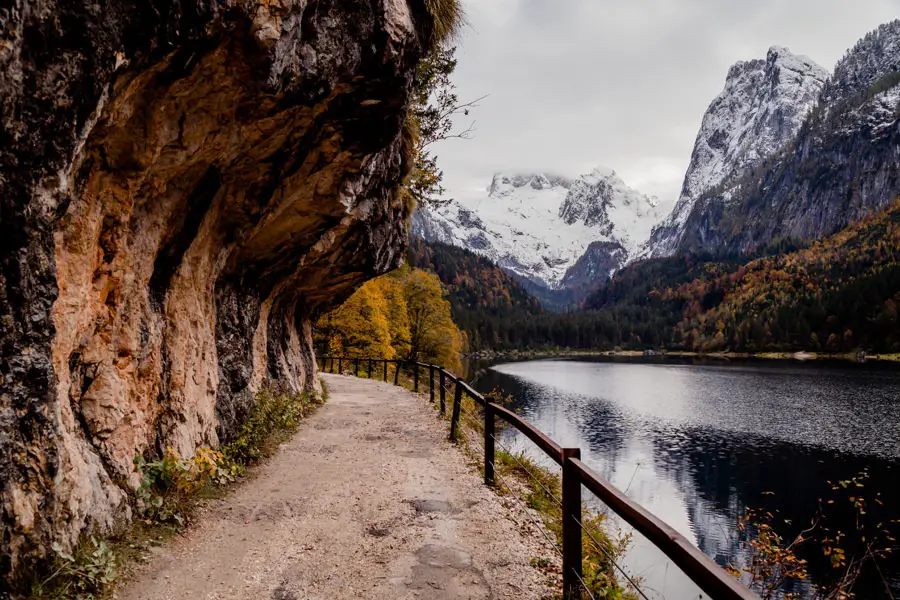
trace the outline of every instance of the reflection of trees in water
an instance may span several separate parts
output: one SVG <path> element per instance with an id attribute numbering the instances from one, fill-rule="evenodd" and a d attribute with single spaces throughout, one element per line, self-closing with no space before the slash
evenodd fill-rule
<path id="1" fill-rule="evenodd" d="M 483 370 L 474 386 L 483 393 L 499 388 L 514 398 L 514 409 L 519 410 L 532 424 L 545 431 L 564 420 L 578 435 L 578 446 L 600 459 L 591 463 L 603 477 L 610 478 L 620 458 L 621 451 L 629 432 L 627 423 L 615 409 L 609 405 L 590 398 L 577 397 L 571 394 L 563 394 L 553 389 L 492 370 Z"/>
<path id="2" fill-rule="evenodd" d="M 843 455 L 790 445 L 744 434 L 729 436 L 698 430 L 673 432 L 662 430 L 652 432 L 656 469 L 676 480 L 684 495 L 684 502 L 700 548 L 720 563 L 731 562 L 745 565 L 749 557 L 741 546 L 742 538 L 734 530 L 737 518 L 748 507 L 769 509 L 782 523 L 780 533 L 787 539 L 791 539 L 808 526 L 819 507 L 820 498 L 826 501 L 835 494 L 828 482 L 849 478 L 867 468 L 870 475 L 864 494 L 871 499 L 880 492 L 885 508 L 871 507 L 873 521 L 900 517 L 900 491 L 896 482 L 900 470 L 884 460 Z M 854 512 L 829 504 L 828 527 L 848 532 L 855 531 Z M 815 582 L 832 573 L 821 553 L 810 548 L 800 554 L 810 561 L 810 574 Z M 888 598 L 875 573 L 861 579 L 857 591 L 860 598 Z M 889 567 L 890 572 L 900 575 L 900 561 L 898 556 Z"/>
<path id="3" fill-rule="evenodd" d="M 636 422 L 618 410 L 614 404 L 597 399 L 568 394 L 492 370 L 481 370 L 475 387 L 484 392 L 499 388 L 514 396 L 517 407 L 538 427 L 548 430 L 565 422 L 565 433 L 578 436 L 578 443 L 591 457 L 590 462 L 602 476 L 611 480 L 627 459 L 629 445 L 650 446 L 652 477 L 669 480 L 681 495 L 672 502 L 683 502 L 699 547 L 720 563 L 745 563 L 748 558 L 735 527 L 737 518 L 748 507 L 767 509 L 792 523 L 779 532 L 786 538 L 791 538 L 808 525 L 817 510 L 820 498 L 827 499 L 831 491 L 828 482 L 849 478 L 867 468 L 870 474 L 865 493 L 869 499 L 880 493 L 884 504 L 881 514 L 870 504 L 873 518 L 900 518 L 900 467 L 882 459 L 845 455 L 771 440 L 759 435 L 730 432 L 714 432 L 703 428 L 673 427 L 662 423 L 643 420 Z M 878 578 L 870 574 L 861 580 L 857 588 L 857 597 L 867 599 L 888 598 Z M 818 581 L 831 572 L 820 552 L 808 550 L 803 557 L 809 560 L 812 579 Z M 849 532 L 854 528 L 850 511 L 829 517 L 831 527 Z M 900 557 L 900 553 L 887 568 L 895 579 L 900 575 Z"/>

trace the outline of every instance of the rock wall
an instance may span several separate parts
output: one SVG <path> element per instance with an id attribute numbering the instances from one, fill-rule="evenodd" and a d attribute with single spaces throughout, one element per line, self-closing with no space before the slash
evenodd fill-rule
<path id="1" fill-rule="evenodd" d="M 366 279 L 395 267 L 404 253 L 408 208 L 395 192 L 409 161 L 402 128 L 414 66 L 431 41 L 432 25 L 424 0 L 154 0 L 132 4 L 34 0 L 0 8 L 0 410 L 0 593 L 47 556 L 52 541 L 69 548 L 87 531 L 108 531 L 129 517 L 128 488 L 138 484 L 132 458 L 174 447 L 183 454 L 230 439 L 252 407 L 255 391 L 269 379 L 295 390 L 317 391 L 316 367 L 311 342 L 311 318 L 346 297 Z"/>

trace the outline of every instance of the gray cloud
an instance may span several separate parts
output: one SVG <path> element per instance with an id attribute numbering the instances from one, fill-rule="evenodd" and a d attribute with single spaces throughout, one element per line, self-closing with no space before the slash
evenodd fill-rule
<path id="1" fill-rule="evenodd" d="M 473 141 L 450 140 L 437 147 L 450 197 L 473 188 L 483 189 L 497 169 L 550 169 L 574 174 L 601 164 L 616 169 L 630 186 L 669 201 L 677 197 L 702 115 L 711 100 L 721 91 L 728 67 L 736 61 L 764 58 L 770 45 L 781 45 L 808 56 L 830 70 L 843 53 L 868 31 L 899 15 L 900 0 L 756 0 L 619 0 L 467 0 L 468 25 L 459 42 L 459 64 L 454 78 L 462 100 L 489 94 L 472 116 L 478 123 Z"/>

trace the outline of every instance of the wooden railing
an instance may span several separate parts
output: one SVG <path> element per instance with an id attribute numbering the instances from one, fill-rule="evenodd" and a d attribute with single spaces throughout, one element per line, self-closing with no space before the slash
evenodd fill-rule
<path id="1" fill-rule="evenodd" d="M 713 600 L 759 600 L 758 596 L 718 565 L 673 528 L 633 501 L 581 461 L 580 448 L 564 448 L 520 416 L 504 407 L 489 401 L 463 380 L 440 366 L 418 362 L 369 358 L 353 358 L 324 356 L 318 359 L 322 371 L 343 374 L 345 365 L 358 377 L 362 365 L 371 379 L 380 370 L 383 381 L 389 381 L 389 365 L 394 365 L 393 384 L 399 385 L 401 370 L 408 369 L 412 377 L 413 391 L 419 392 L 420 368 L 428 371 L 428 391 L 431 402 L 438 401 L 441 415 L 447 411 L 447 392 L 453 387 L 453 397 L 450 421 L 450 439 L 456 442 L 460 434 L 460 422 L 464 393 L 483 409 L 484 455 L 484 483 L 493 487 L 497 476 L 495 463 L 496 419 L 501 419 L 517 429 L 562 469 L 562 497 L 560 501 L 563 514 L 561 547 L 564 595 L 566 599 L 581 599 L 584 586 L 582 575 L 582 486 L 591 492 L 621 518 L 656 546 L 704 592 Z"/>

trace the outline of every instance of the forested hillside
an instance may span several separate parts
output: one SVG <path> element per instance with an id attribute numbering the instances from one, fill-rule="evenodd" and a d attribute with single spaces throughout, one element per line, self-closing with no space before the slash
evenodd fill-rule
<path id="1" fill-rule="evenodd" d="M 784 240 L 761 249 L 753 256 L 718 258 L 688 255 L 642 261 L 626 267 L 589 297 L 581 311 L 564 314 L 545 313 L 523 288 L 488 260 L 456 247 L 414 241 L 410 256 L 415 265 L 435 271 L 448 288 L 455 320 L 470 334 L 470 349 L 614 349 L 661 349 L 712 352 L 729 350 L 742 352 L 810 350 L 828 352 L 900 352 L 900 323 L 897 318 L 900 301 L 900 202 L 806 248 Z"/>
<path id="2" fill-rule="evenodd" d="M 507 323 L 520 323 L 543 312 L 537 299 L 530 294 L 512 277 L 488 259 L 470 251 L 442 243 L 428 243 L 417 237 L 410 235 L 409 261 L 412 266 L 434 272 L 447 288 L 454 321 L 467 333 L 470 350 L 489 348 L 507 347 L 515 344 L 505 333 Z"/>
<path id="3" fill-rule="evenodd" d="M 736 350 L 788 350 L 807 349 L 817 351 L 844 352 L 861 349 L 883 352 L 900 352 L 900 322 L 897 317 L 900 300 L 900 202 L 890 208 L 874 213 L 843 231 L 797 252 L 753 261 L 733 272 L 713 271 L 705 277 L 658 291 L 660 302 L 683 306 L 683 317 L 672 335 L 672 344 L 698 350 L 716 351 L 728 348 Z"/>

